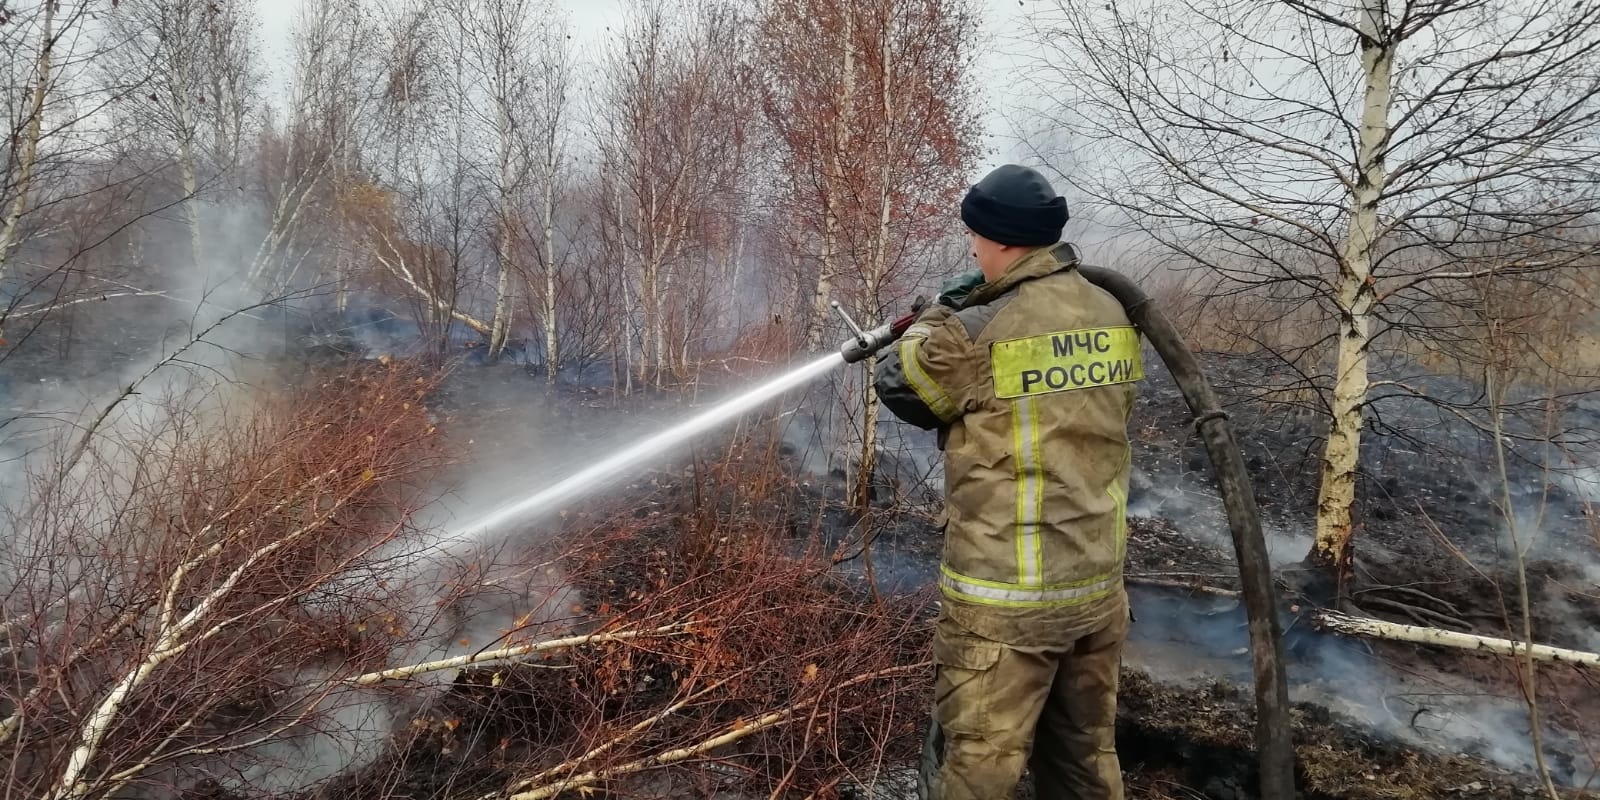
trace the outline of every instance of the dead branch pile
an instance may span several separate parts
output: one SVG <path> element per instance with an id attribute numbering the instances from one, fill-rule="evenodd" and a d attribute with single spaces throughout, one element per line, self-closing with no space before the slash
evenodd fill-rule
<path id="1" fill-rule="evenodd" d="M 489 573 L 474 563 L 453 563 L 407 522 L 439 454 L 424 400 L 432 381 L 397 364 L 327 378 L 214 416 L 168 408 L 163 429 L 137 438 L 145 455 L 121 494 L 97 495 L 65 483 L 43 484 L 6 556 L 0 667 L 0 769 L 21 795 L 62 800 L 173 790 L 220 797 L 303 792 L 319 779 L 325 792 L 377 797 L 400 785 L 411 796 L 548 798 L 570 790 L 620 787 L 675 796 L 701 788 L 770 794 L 816 792 L 911 759 L 927 714 L 926 597 L 874 602 L 835 573 L 830 554 L 805 540 L 817 509 L 796 499 L 773 438 L 752 433 L 688 474 L 663 475 L 568 516 L 558 536 L 529 530 L 496 557 L 512 567 Z M 350 751 L 330 760 L 312 742 Z"/>
<path id="2" fill-rule="evenodd" d="M 763 447 L 751 443 L 686 480 L 657 480 L 662 511 L 635 516 L 637 496 L 625 516 L 575 515 L 567 528 L 572 536 L 592 525 L 605 533 L 600 548 L 586 548 L 568 567 L 580 580 L 596 640 L 462 673 L 452 694 L 415 721 L 411 738 L 363 778 L 407 773 L 418 791 L 439 791 L 441 779 L 472 786 L 476 797 L 550 798 L 570 789 L 627 789 L 657 796 L 681 796 L 691 787 L 733 789 L 745 794 L 803 796 L 847 780 L 870 781 L 883 766 L 906 762 L 919 745 L 928 702 L 927 629 L 919 620 L 927 597 L 874 603 L 838 582 L 826 553 L 791 539 L 782 505 L 783 484 Z"/>
<path id="3" fill-rule="evenodd" d="M 374 577 L 404 572 L 408 508 L 414 507 L 420 478 L 440 459 L 422 401 L 433 380 L 397 365 L 326 376 L 300 388 L 207 409 L 175 403 L 149 412 L 149 428 L 123 437 L 131 464 L 112 457 L 115 447 L 104 448 L 88 477 L 76 483 L 43 477 L 2 552 L 5 566 L 0 594 L 0 770 L 14 795 L 62 800 L 137 792 L 176 781 L 175 770 L 205 764 L 243 767 L 262 744 L 318 728 L 335 682 L 325 678 L 379 664 L 408 632 L 397 625 L 397 587 Z"/>

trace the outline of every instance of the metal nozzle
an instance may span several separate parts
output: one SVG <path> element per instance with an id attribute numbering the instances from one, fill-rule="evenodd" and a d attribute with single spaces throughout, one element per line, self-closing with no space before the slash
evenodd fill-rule
<path id="1" fill-rule="evenodd" d="M 846 363 L 857 363 L 876 353 L 894 341 L 898 336 L 891 323 L 886 323 L 869 331 L 860 332 L 859 336 L 845 341 L 841 347 L 841 353 Z"/>
<path id="2" fill-rule="evenodd" d="M 846 363 L 857 363 L 874 354 L 895 337 L 889 324 L 867 331 L 863 330 L 845 310 L 838 301 L 834 300 L 829 303 L 853 334 L 853 338 L 845 341 L 839 349 Z"/>
<path id="3" fill-rule="evenodd" d="M 863 347 L 868 345 L 867 335 L 845 310 L 837 300 L 834 300 L 829 303 L 833 309 L 842 319 L 846 325 L 854 335 L 858 343 Z"/>
<path id="4" fill-rule="evenodd" d="M 831 306 L 840 316 L 853 334 L 853 338 L 842 343 L 840 351 L 846 363 L 856 363 L 864 360 L 886 347 L 900 337 L 915 317 L 916 311 L 898 321 L 887 322 L 870 330 L 864 330 L 851 318 L 838 301 L 831 301 Z M 923 298 L 918 298 L 917 309 L 926 304 Z"/>

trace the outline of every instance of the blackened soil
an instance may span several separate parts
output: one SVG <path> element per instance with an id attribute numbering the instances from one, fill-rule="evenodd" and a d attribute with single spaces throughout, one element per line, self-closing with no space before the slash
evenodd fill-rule
<path id="1" fill-rule="evenodd" d="M 1449 413 L 1416 403 L 1375 416 L 1365 436 L 1355 511 L 1355 578 L 1351 596 L 1358 612 L 1400 623 L 1439 626 L 1497 637 L 1522 637 L 1509 517 L 1517 520 L 1516 533 L 1524 550 L 1535 641 L 1588 651 L 1600 647 L 1600 515 L 1570 481 L 1545 466 L 1542 450 L 1507 438 L 1511 515 L 1503 512 L 1505 494 L 1487 438 Z M 1212 574 L 1229 586 L 1234 560 L 1216 498 L 1209 462 L 1190 424 L 1191 415 L 1171 379 L 1158 367 L 1141 389 L 1131 432 L 1139 474 L 1129 501 L 1137 517 L 1131 526 L 1130 572 Z M 1280 574 L 1294 583 L 1296 563 L 1309 546 L 1319 478 L 1322 431 L 1313 418 L 1296 410 L 1224 393 L 1222 397 L 1241 448 Z M 1247 384 L 1254 366 L 1240 359 L 1207 358 L 1204 363 L 1218 386 Z M 1577 403 L 1566 409 L 1563 427 L 1591 429 L 1599 415 L 1591 404 Z"/>
<path id="2" fill-rule="evenodd" d="M 930 515 L 894 514 L 889 502 L 901 487 L 885 486 L 876 506 L 863 512 L 845 505 L 842 476 L 803 475 L 793 453 L 779 448 L 779 471 L 760 473 L 760 501 L 750 505 L 746 491 L 705 490 L 694 465 L 650 472 L 563 519 L 564 535 L 603 537 L 624 520 L 633 533 L 605 551 L 580 576 L 585 615 L 596 617 L 640 602 L 672 579 L 675 566 L 718 546 L 694 524 L 696 509 L 712 507 L 731 521 L 743 514 L 753 526 L 781 519 L 795 543 L 820 542 L 843 559 L 834 589 L 863 603 L 859 551 L 848 546 L 866 533 L 919 570 L 937 560 L 938 532 Z M 584 666 L 559 658 L 537 665 L 463 672 L 441 703 L 398 732 L 389 754 L 324 796 L 467 797 L 500 785 L 513 773 L 521 773 L 582 722 L 563 710 L 623 703 L 642 708 L 660 700 L 642 679 L 618 697 L 573 674 Z M 1495 560 L 1499 527 L 1489 486 L 1462 478 L 1464 467 L 1393 444 L 1374 458 L 1362 490 L 1358 603 L 1375 588 L 1404 585 L 1439 599 L 1425 606 L 1486 633 L 1508 630 L 1502 608 L 1515 606 L 1505 565 Z M 1131 797 L 1149 800 L 1240 800 L 1254 796 L 1253 699 L 1231 682 L 1199 683 L 1125 669 L 1119 717 L 1119 747 Z M 1418 748 L 1319 704 L 1301 703 L 1293 711 L 1299 778 L 1306 800 L 1538 797 L 1538 785 L 1526 774 L 1499 769 L 1483 759 Z M 1302 533 L 1315 496 L 1317 435 L 1306 419 L 1237 404 L 1230 408 L 1270 529 Z M 619 408 L 599 393 L 542 389 L 530 375 L 482 369 L 447 395 L 439 410 L 493 436 L 506 409 L 528 404 L 542 416 L 515 423 L 540 436 L 552 419 L 570 432 L 591 429 L 594 421 L 671 412 L 647 402 Z M 1235 572 L 1225 536 L 1195 529 L 1216 519 L 1158 504 L 1131 522 L 1129 573 L 1161 580 L 1229 587 Z M 1147 477 L 1140 490 L 1152 497 L 1168 486 L 1209 486 L 1209 469 L 1176 391 L 1155 374 L 1141 395 L 1135 432 L 1136 463 Z M 1600 624 L 1600 602 L 1579 565 L 1548 557 L 1531 563 L 1536 629 L 1543 641 L 1578 643 L 1584 624 Z M 1373 658 L 1437 676 L 1455 691 L 1476 684 L 1502 693 L 1516 690 L 1516 673 L 1504 659 L 1394 645 L 1360 645 Z M 1599 716 L 1594 677 L 1566 668 L 1543 671 L 1539 698 L 1553 723 L 1579 729 Z M 663 792 L 638 782 L 605 787 L 605 796 L 703 796 L 703 792 Z M 889 747 L 903 756 L 916 750 L 921 732 L 907 732 Z M 1405 613 L 1375 606 L 1365 611 L 1410 623 Z M 1320 677 L 1338 693 L 1351 684 Z M 1195 659 L 1227 656 L 1230 645 Z M 1155 587 L 1180 601 L 1185 592 Z M 1293 636 L 1309 635 L 1290 618 Z"/>
<path id="3" fill-rule="evenodd" d="M 1235 685 L 1219 683 L 1184 690 L 1161 684 L 1143 673 L 1124 670 L 1120 697 L 1118 749 L 1134 798 L 1204 798 L 1208 800 L 1244 800 L 1255 797 L 1257 769 L 1253 750 L 1252 715 L 1242 711 L 1252 702 Z M 1479 760 L 1406 748 L 1367 732 L 1319 706 L 1298 703 L 1292 711 L 1296 742 L 1297 782 L 1305 800 L 1377 800 L 1384 797 L 1420 800 L 1448 797 L 1515 798 L 1539 796 L 1539 786 L 1529 778 L 1493 768 Z"/>

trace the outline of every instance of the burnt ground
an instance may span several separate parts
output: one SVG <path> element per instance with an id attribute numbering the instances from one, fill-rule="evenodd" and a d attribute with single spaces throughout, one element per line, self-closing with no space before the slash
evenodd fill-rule
<path id="1" fill-rule="evenodd" d="M 1435 626 L 1496 637 L 1522 639 L 1516 571 L 1493 451 L 1483 434 L 1426 402 L 1392 403 L 1375 418 L 1365 441 L 1356 515 L 1356 579 L 1350 590 L 1354 611 L 1394 622 Z M 1384 642 L 1342 642 L 1313 634 L 1297 616 L 1289 613 L 1290 677 L 1298 696 L 1346 710 L 1406 742 L 1485 755 L 1501 765 L 1532 769 L 1529 729 L 1518 673 L 1508 659 Z M 1512 514 L 1524 545 L 1534 641 L 1588 651 L 1600 650 L 1600 547 L 1592 484 L 1563 471 L 1567 456 L 1512 438 L 1506 439 Z M 1162 375 L 1145 384 L 1135 417 L 1135 462 L 1143 473 L 1133 505 L 1129 573 L 1166 580 L 1232 587 L 1232 556 L 1199 445 L 1187 431 L 1182 400 Z M 1319 439 L 1314 427 L 1291 413 L 1235 398 L 1228 408 L 1252 477 L 1279 576 L 1291 579 L 1309 543 L 1316 497 Z M 1549 664 L 1539 671 L 1538 690 L 1552 771 L 1572 785 L 1598 783 L 1593 743 L 1600 728 L 1600 673 Z M 1555 423 L 1565 431 L 1592 432 L 1600 415 L 1592 398 L 1569 404 Z M 1450 379 L 1434 377 L 1430 389 L 1439 396 L 1466 400 L 1467 390 Z M 1207 366 L 1225 379 L 1237 364 L 1212 359 Z M 1535 423 L 1512 416 L 1507 431 L 1532 432 Z"/>
<path id="2" fill-rule="evenodd" d="M 1243 615 L 1230 597 L 1180 586 L 1232 587 L 1233 560 L 1203 451 L 1191 433 L 1182 400 L 1161 375 L 1153 375 L 1140 396 L 1134 429 L 1137 474 L 1132 504 L 1129 574 L 1146 583 L 1133 586 L 1136 616 L 1124 678 L 1119 745 L 1134 798 L 1249 798 L 1254 781 L 1248 663 Z M 1390 643 L 1353 641 L 1314 632 L 1291 611 L 1293 596 L 1285 592 L 1285 614 L 1302 788 L 1308 798 L 1535 797 L 1527 717 L 1516 670 L 1507 659 Z M 1514 629 L 1515 588 L 1493 482 L 1466 437 L 1431 451 L 1377 434 L 1370 438 L 1361 495 L 1355 604 L 1366 613 L 1400 622 L 1449 622 L 1451 627 L 1499 637 Z M 619 406 L 606 390 L 545 388 L 515 368 L 464 370 L 446 389 L 439 408 L 471 440 L 488 435 L 490 460 L 523 458 L 528 447 L 602 451 L 623 429 L 650 429 L 682 413 L 679 404 L 645 400 Z M 908 592 L 925 586 L 937 558 L 937 535 L 926 513 L 894 514 L 882 507 L 863 519 L 841 507 L 843 474 L 806 474 L 803 455 L 786 446 L 793 483 L 776 513 L 786 517 L 796 539 L 820 529 L 843 558 L 837 590 L 864 596 L 864 578 L 850 538 L 864 528 L 874 531 L 879 585 Z M 1600 626 L 1600 597 L 1590 573 L 1587 504 L 1544 476 L 1536 493 L 1527 484 L 1543 475 L 1536 464 L 1513 456 L 1514 499 L 1543 498 L 1544 516 L 1528 567 L 1537 641 L 1585 649 Z M 1309 513 L 1315 498 L 1317 436 L 1304 421 L 1243 402 L 1229 405 L 1280 569 L 1291 569 L 1309 541 Z M 1592 777 L 1600 692 L 1596 676 L 1562 665 L 1540 671 L 1539 694 L 1551 770 L 1574 796 Z M 605 502 L 625 505 L 640 514 L 671 521 L 693 468 L 663 468 L 605 493 Z M 601 584 L 581 587 L 597 600 L 639 581 L 622 558 Z M 880 502 L 926 490 L 895 484 L 883 487 Z M 687 455 L 698 463 L 717 451 L 709 439 Z M 925 454 L 894 453 L 887 458 L 925 459 Z"/>
<path id="3" fill-rule="evenodd" d="M 1365 434 L 1356 513 L 1356 581 L 1351 593 L 1358 611 L 1399 622 L 1438 625 L 1499 637 L 1519 631 L 1514 563 L 1493 453 L 1485 435 L 1426 402 L 1392 403 L 1387 413 L 1370 415 L 1373 428 Z M 1594 505 L 1600 486 L 1592 482 L 1597 459 L 1590 451 L 1588 471 L 1564 472 L 1557 469 L 1565 459 L 1541 446 L 1506 439 L 1512 511 L 1526 551 L 1536 641 L 1587 650 L 1600 649 L 1600 518 Z M 1130 502 L 1132 515 L 1143 518 L 1146 546 L 1136 565 L 1150 572 L 1179 571 L 1182 564 L 1199 573 L 1227 574 L 1211 567 L 1232 562 L 1204 451 L 1189 431 L 1186 407 L 1166 376 L 1153 374 L 1138 399 L 1133 430 L 1138 475 Z M 1320 431 L 1305 416 L 1236 398 L 1226 404 L 1250 473 L 1277 568 L 1291 575 L 1309 545 L 1319 475 Z M 1586 399 L 1566 408 L 1562 427 L 1590 432 L 1600 425 L 1600 404 Z M 1221 375 L 1239 368 L 1232 361 L 1212 360 L 1207 367 Z M 1444 398 L 1454 382 L 1434 377 Z M 1508 430 L 1525 421 L 1512 418 Z"/>
<path id="4" fill-rule="evenodd" d="M 1316 633 L 1285 611 L 1302 779 L 1307 798 L 1520 797 L 1534 794 L 1528 721 L 1516 671 L 1507 659 L 1388 643 L 1351 641 Z M 1394 402 L 1375 411 L 1365 443 L 1357 516 L 1356 606 L 1367 614 L 1400 622 L 1425 621 L 1501 637 L 1516 631 L 1516 592 L 1492 455 L 1484 436 L 1425 403 Z M 1136 614 L 1125 673 L 1119 742 L 1133 797 L 1226 800 L 1251 796 L 1250 703 L 1242 616 L 1229 598 L 1191 589 L 1145 584 L 1133 588 Z M 479 503 L 485 471 L 503 474 L 490 496 L 548 481 L 596 454 L 682 415 L 690 404 L 683 397 L 618 400 L 606 389 L 566 387 L 551 391 L 522 366 L 459 369 L 434 402 L 439 419 L 472 451 L 472 464 L 446 492 L 447 508 Z M 1203 450 L 1194 436 L 1181 398 L 1153 359 L 1132 424 L 1137 474 L 1131 501 L 1130 575 L 1159 583 L 1232 587 L 1233 559 Z M 1535 641 L 1600 651 L 1600 521 L 1590 506 L 1595 486 L 1549 470 L 1546 449 L 1512 441 L 1512 498 L 1526 544 Z M 1280 571 L 1290 571 L 1308 545 L 1321 435 L 1311 418 L 1243 399 L 1256 373 L 1248 362 L 1208 359 L 1242 447 Z M 884 487 L 878 509 L 864 522 L 839 506 L 839 475 L 804 474 L 803 452 L 792 461 L 796 485 L 782 508 L 797 539 L 818 528 L 839 543 L 865 527 L 875 531 L 879 583 L 911 592 L 925 584 L 939 549 L 923 487 L 896 481 Z M 469 795 L 470 787 L 491 787 L 517 765 L 514 753 L 469 761 L 460 745 L 424 731 L 358 774 L 327 795 L 436 797 Z M 1600 741 L 1600 676 L 1548 665 L 1539 671 L 1538 705 L 1545 715 L 1550 767 L 1571 786 L 1590 782 Z M 534 744 L 560 739 L 564 729 L 545 704 L 551 671 L 508 671 L 494 693 L 480 687 L 490 673 L 464 672 L 442 702 L 456 705 L 475 728 Z M 0 391 L 19 398 L 26 376 L 52 374 L 54 383 L 80 382 L 132 368 L 133 351 L 71 358 L 70 335 L 48 363 L 33 364 L 15 350 L 0 377 Z M 600 501 L 670 520 L 684 485 L 668 470 L 609 489 Z M 1568 408 L 1565 428 L 1600 428 L 1600 408 L 1591 399 Z M 1407 376 L 1439 398 L 1470 396 L 1470 388 L 1437 376 Z M 601 583 L 584 587 L 594 598 L 640 577 L 624 558 Z M 841 564 L 841 591 L 862 594 L 859 557 Z M 705 462 L 720 453 L 716 435 L 677 457 Z M 90 316 L 71 335 L 90 342 L 96 329 L 126 323 Z M 917 498 L 917 514 L 891 513 L 889 498 Z M 914 474 L 932 453 L 886 453 L 915 462 Z M 1512 432 L 1529 433 L 1536 420 L 1512 423 Z M 532 459 L 543 471 L 520 469 Z"/>

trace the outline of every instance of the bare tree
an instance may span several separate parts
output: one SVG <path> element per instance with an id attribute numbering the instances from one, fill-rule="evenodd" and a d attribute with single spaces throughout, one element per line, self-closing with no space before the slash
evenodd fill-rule
<path id="1" fill-rule="evenodd" d="M 799 0 L 772 5 L 764 22 L 763 68 L 768 118 L 782 142 L 783 186 L 792 192 L 788 209 L 816 245 L 797 249 L 802 265 L 816 263 L 816 292 L 810 299 L 804 334 L 810 347 L 821 348 L 832 294 L 842 296 L 874 318 L 896 317 L 908 294 L 925 282 L 936 263 L 932 252 L 950 233 L 946 222 L 977 154 L 977 126 L 967 57 L 977 20 L 962 3 L 887 2 L 874 6 L 828 0 Z M 861 392 L 862 426 L 854 502 L 865 508 L 876 467 L 878 401 L 870 382 Z"/>
<path id="2" fill-rule="evenodd" d="M 548 16 L 552 10 L 530 0 L 490 0 L 469 6 L 456 18 L 461 60 L 467 71 L 465 89 L 458 97 L 467 118 L 483 133 L 484 144 L 492 151 L 484 155 L 491 166 L 486 177 L 494 195 L 492 225 L 494 268 L 493 308 L 487 345 L 489 360 L 497 359 L 504 348 L 514 307 L 511 301 L 512 276 L 519 271 L 519 258 L 527 243 L 518 236 L 521 227 L 519 219 L 536 170 L 530 102 L 537 74 L 533 57 L 539 36 L 533 20 Z"/>
<path id="3" fill-rule="evenodd" d="M 380 87 L 376 27 L 357 5 L 333 0 L 319 0 L 301 6 L 293 28 L 294 58 L 289 103 L 280 126 L 268 126 L 255 153 L 257 187 L 265 210 L 265 231 L 245 270 L 249 284 L 270 295 L 327 281 L 335 286 L 335 306 L 342 311 L 348 301 L 356 235 L 339 215 L 339 194 L 357 182 L 362 153 L 374 144 Z"/>
<path id="4" fill-rule="evenodd" d="M 228 398 L 171 383 L 163 401 L 147 398 L 115 427 L 99 431 L 86 465 L 66 481 L 47 476 L 23 505 L 7 507 L 16 534 L 4 546 L 0 609 L 7 657 L 0 697 L 0 740 L 7 785 L 43 798 L 109 796 L 161 781 L 173 771 L 228 758 L 241 765 L 263 744 L 318 730 L 346 675 L 360 674 L 412 634 L 407 600 L 370 577 L 389 574 L 399 586 L 416 550 L 406 540 L 407 483 L 434 463 L 428 422 L 419 400 L 429 385 L 408 369 L 328 379 L 276 397 Z"/>
<path id="5" fill-rule="evenodd" d="M 35 17 L 20 18 L 2 34 L 7 53 L 14 54 L 5 60 L 11 74 L 27 79 L 20 82 L 15 79 L 8 82 L 25 89 L 25 101 L 20 114 L 9 115 L 6 167 L 0 200 L 4 216 L 0 218 L 0 281 L 4 281 L 7 258 L 20 241 L 23 216 L 29 210 L 35 173 L 39 166 L 40 142 L 45 136 L 46 108 L 56 81 L 55 52 L 63 24 L 57 19 L 58 5 L 45 2 Z M 31 50 L 31 69 L 19 70 L 14 55 Z"/>
<path id="6" fill-rule="evenodd" d="M 857 62 L 862 36 L 857 33 L 858 4 L 798 0 L 771 4 L 762 21 L 762 48 L 772 55 L 762 63 L 766 117 L 780 144 L 781 185 L 789 192 L 789 203 L 811 246 L 798 246 L 791 251 L 805 259 L 796 268 L 815 273 L 814 291 L 804 292 L 811 281 L 797 280 L 808 306 L 803 323 L 806 346 L 813 351 L 822 347 L 835 280 L 840 272 L 840 218 L 852 202 L 847 185 L 847 157 L 857 150 L 857 125 L 859 68 Z"/>
<path id="7" fill-rule="evenodd" d="M 388 282 L 413 297 L 430 325 L 463 324 L 484 338 L 486 359 L 497 360 L 506 346 L 519 305 L 516 295 L 536 261 L 545 286 L 554 285 L 557 271 L 556 201 L 565 164 L 565 111 L 572 72 L 564 27 L 556 10 L 535 0 L 495 0 L 449 18 L 439 17 L 426 5 L 401 3 L 385 9 L 377 92 L 381 135 L 366 145 L 368 175 L 343 182 L 347 210 L 353 212 L 366 243 L 357 249 L 388 274 Z M 546 348 L 555 346 L 557 328 L 554 291 L 542 291 Z M 353 184 L 361 178 L 371 182 L 366 189 Z"/>
<path id="8" fill-rule="evenodd" d="M 555 384 L 561 358 L 558 283 L 560 268 L 556 225 L 558 200 L 563 196 L 563 181 L 568 165 L 569 110 L 574 76 L 573 54 L 565 20 L 552 14 L 542 31 L 536 51 L 529 119 L 524 123 L 532 128 L 534 159 L 539 167 L 538 246 L 535 250 L 542 284 L 540 293 L 546 380 Z"/>
<path id="9" fill-rule="evenodd" d="M 429 6 L 418 3 L 399 3 L 381 16 L 379 132 L 365 182 L 344 188 L 340 204 L 360 232 L 360 249 L 382 277 L 374 280 L 375 287 L 392 290 L 413 301 L 416 321 L 425 329 L 427 341 L 443 353 L 458 322 L 487 340 L 492 337 L 493 321 L 471 313 L 481 235 L 493 225 L 492 183 L 484 180 L 474 159 L 480 140 L 470 124 L 469 74 L 459 36 L 438 37 L 433 27 L 440 23 Z"/>
<path id="10" fill-rule="evenodd" d="M 1600 205 L 1591 177 L 1600 155 L 1594 128 L 1600 107 L 1600 6 L 1549 1 L 1514 8 L 1469 2 L 1365 0 L 1356 7 L 1302 0 L 1269 6 L 1223 0 L 1219 2 L 1156 2 L 1096 8 L 1066 3 L 1036 30 L 1051 52 L 1038 67 L 1046 92 L 1062 100 L 1051 122 L 1079 134 L 1075 185 L 1173 253 L 1222 277 L 1222 291 L 1252 291 L 1315 307 L 1324 323 L 1311 344 L 1284 356 L 1291 375 L 1317 389 L 1328 429 L 1323 451 L 1314 543 L 1306 559 L 1317 594 L 1341 595 L 1351 564 L 1352 522 L 1364 413 L 1375 413 L 1375 388 L 1396 386 L 1370 378 L 1375 346 L 1402 355 L 1447 332 L 1428 323 L 1429 312 L 1478 271 L 1460 266 L 1488 248 L 1526 246 L 1513 271 L 1530 277 L 1580 263 Z"/>
<path id="11" fill-rule="evenodd" d="M 260 80 L 251 35 L 253 7 L 248 0 L 162 0 L 131 5 L 108 17 L 104 36 L 114 44 L 96 64 L 106 86 L 121 87 L 131 78 L 142 87 L 138 96 L 115 107 L 119 129 L 168 154 L 175 162 L 188 219 L 191 252 L 195 268 L 209 278 L 213 271 L 206 250 L 206 223 L 201 214 L 201 192 L 234 171 L 241 162 L 243 145 L 258 112 L 257 86 Z"/>
<path id="12" fill-rule="evenodd" d="M 0 83 L 7 87 L 0 156 L 0 290 L 7 296 L 0 311 L 0 331 L 8 320 L 28 319 L 32 331 L 51 309 L 82 300 L 78 288 L 101 295 L 140 291 L 101 282 L 97 276 L 67 269 L 74 257 L 102 245 L 116 233 L 112 229 L 138 218 L 138 213 L 115 208 L 118 213 L 87 217 L 79 212 L 98 203 L 94 196 L 102 190 L 127 197 L 138 178 L 109 165 L 117 157 L 116 132 L 102 129 L 108 109 L 125 102 L 140 87 L 136 77 L 101 90 L 85 77 L 117 42 L 99 40 L 90 22 L 96 11 L 93 3 L 40 2 L 8 5 L 0 32 Z"/>
<path id="13" fill-rule="evenodd" d="M 741 25 L 734 9 L 725 5 L 657 2 L 640 6 L 616 50 L 609 54 L 603 68 L 607 94 L 595 115 L 604 184 L 599 195 L 607 202 L 607 238 L 618 245 L 640 313 L 639 374 L 660 385 L 670 370 L 683 377 L 688 351 L 710 320 L 717 293 L 709 290 L 704 257 L 729 230 L 710 224 L 710 219 L 730 211 L 713 207 L 740 173 L 738 140 L 744 121 L 735 114 L 744 85 L 738 79 Z"/>

